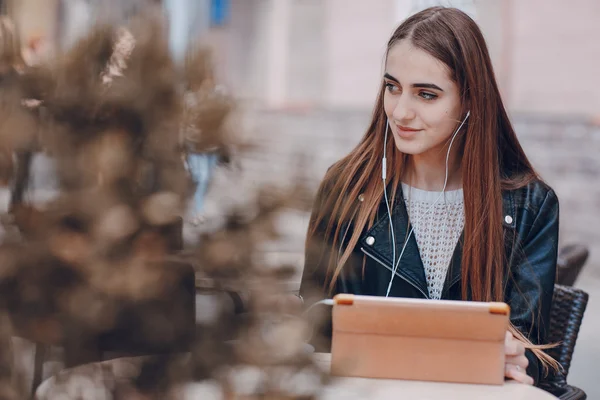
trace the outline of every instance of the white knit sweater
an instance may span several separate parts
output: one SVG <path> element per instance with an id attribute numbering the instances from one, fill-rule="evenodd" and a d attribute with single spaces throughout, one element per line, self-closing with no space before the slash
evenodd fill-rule
<path id="1" fill-rule="evenodd" d="M 402 187 L 410 222 L 414 230 L 413 234 L 416 240 L 424 267 L 430 296 L 433 299 L 440 299 L 449 264 L 464 226 L 464 203 L 463 190 L 446 191 L 445 193 L 430 191 L 426 191 L 403 184 Z"/>

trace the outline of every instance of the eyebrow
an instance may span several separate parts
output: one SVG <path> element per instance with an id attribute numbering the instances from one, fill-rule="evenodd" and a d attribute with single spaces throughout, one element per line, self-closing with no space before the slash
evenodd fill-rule
<path id="1" fill-rule="evenodd" d="M 436 85 L 431 83 L 415 83 L 411 85 L 414 88 L 425 88 L 437 90 L 443 92 L 443 89 Z M 384 78 L 385 78 L 399 84 L 400 82 L 395 78 L 388 73 L 384 73 Z"/>

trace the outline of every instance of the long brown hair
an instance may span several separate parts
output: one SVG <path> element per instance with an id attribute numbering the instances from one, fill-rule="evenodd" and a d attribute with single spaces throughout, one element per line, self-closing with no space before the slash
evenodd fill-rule
<path id="1" fill-rule="evenodd" d="M 485 41 L 477 24 L 463 12 L 455 8 L 432 7 L 411 16 L 396 29 L 388 43 L 386 55 L 393 46 L 402 40 L 409 40 L 413 46 L 426 52 L 445 64 L 451 73 L 451 77 L 461 90 L 462 116 L 470 109 L 470 118 L 459 134 L 465 211 L 464 240 L 462 252 L 462 298 L 477 301 L 504 301 L 504 281 L 505 268 L 504 235 L 502 221 L 502 190 L 519 188 L 538 178 L 518 141 L 502 101 Z M 383 101 L 385 87 L 382 82 L 368 130 L 356 148 L 329 170 L 324 180 L 330 184 L 329 192 L 342 194 L 338 196 L 328 196 L 316 216 L 311 220 L 306 243 L 313 241 L 318 225 L 326 223 L 326 236 L 332 238 L 332 248 L 338 249 L 341 227 L 350 222 L 354 226 L 347 245 L 340 256 L 335 251 L 330 255 L 327 279 L 329 292 L 333 290 L 335 283 L 364 230 L 372 225 L 383 196 L 381 176 L 386 120 Z M 388 162 L 387 173 L 391 180 L 390 189 L 392 204 L 399 191 L 403 168 L 406 164 L 408 156 L 398 151 L 393 140 L 385 143 Z M 557 363 L 542 351 L 547 346 L 535 346 L 511 325 L 511 332 L 538 356 L 545 366 L 557 367 Z M 355 201 L 361 195 L 362 202 Z"/>

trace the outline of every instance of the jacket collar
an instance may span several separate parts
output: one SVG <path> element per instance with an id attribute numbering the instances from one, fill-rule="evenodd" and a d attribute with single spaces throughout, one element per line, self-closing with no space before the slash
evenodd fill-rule
<path id="1" fill-rule="evenodd" d="M 367 253 L 375 257 L 383 266 L 392 271 L 394 267 L 393 256 L 393 246 L 390 233 L 390 223 L 388 213 L 384 213 L 366 233 L 361 239 L 361 244 Z M 420 255 L 417 243 L 413 232 L 406 243 L 400 264 L 397 269 L 396 275 L 410 284 L 420 291 L 426 297 L 428 297 L 428 291 L 424 268 Z M 396 262 L 402 252 L 407 235 L 411 231 L 407 211 L 401 191 L 400 196 L 401 200 L 396 203 L 391 211 L 395 237 L 396 258 Z"/>
<path id="2" fill-rule="evenodd" d="M 394 266 L 392 259 L 393 253 L 389 226 L 390 220 L 386 211 L 376 221 L 373 226 L 361 236 L 361 245 L 366 253 L 376 258 L 382 266 L 392 271 Z M 425 297 L 429 297 L 424 268 L 416 240 L 413 232 L 407 242 L 400 264 L 397 269 L 396 275 L 418 289 Z M 396 263 L 405 243 L 405 239 L 411 228 L 402 191 L 392 210 L 392 220 L 394 228 L 396 243 Z M 464 231 L 460 237 L 450 262 L 442 294 L 442 298 L 447 295 L 449 289 L 459 281 L 461 276 L 462 247 L 464 239 Z M 514 230 L 516 226 L 516 214 L 514 198 L 512 191 L 504 191 L 503 196 L 503 225 L 505 229 Z"/>

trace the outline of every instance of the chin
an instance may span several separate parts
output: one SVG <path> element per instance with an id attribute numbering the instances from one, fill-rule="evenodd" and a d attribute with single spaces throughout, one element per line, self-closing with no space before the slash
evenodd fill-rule
<path id="1" fill-rule="evenodd" d="M 424 144 L 417 140 L 406 141 L 406 140 L 395 138 L 395 145 L 398 150 L 402 153 L 410 155 L 418 155 L 424 153 L 429 149 Z"/>

